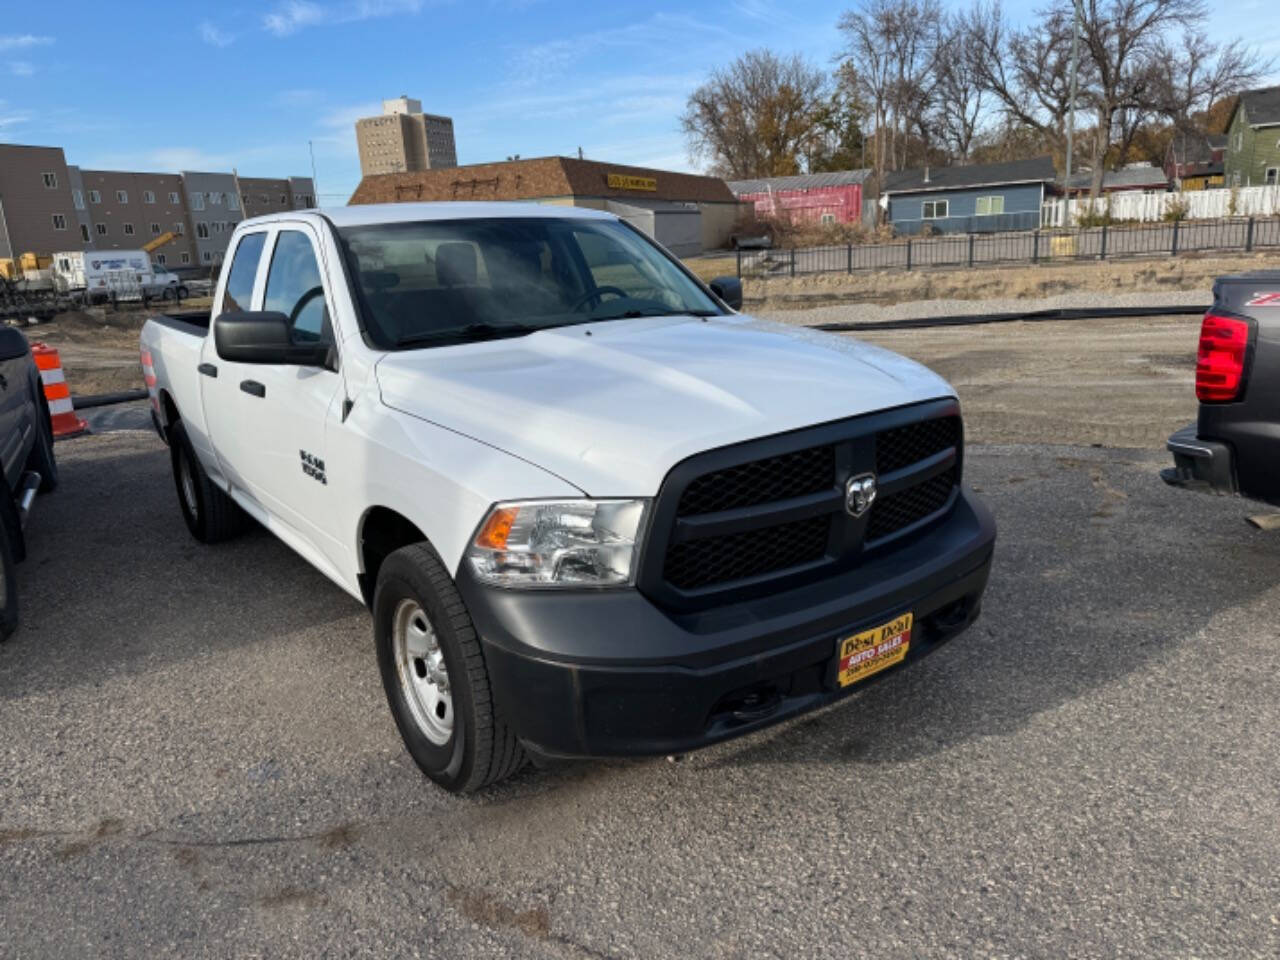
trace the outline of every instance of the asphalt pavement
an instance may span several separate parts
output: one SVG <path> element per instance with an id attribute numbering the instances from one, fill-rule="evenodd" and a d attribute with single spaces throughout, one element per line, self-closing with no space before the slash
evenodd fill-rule
<path id="1" fill-rule="evenodd" d="M 182 526 L 165 450 L 153 434 L 125 430 L 60 443 L 62 488 L 39 500 L 30 524 L 31 555 L 19 572 L 23 626 L 0 650 L 0 957 L 113 956 L 952 957 L 1275 957 L 1280 954 L 1280 648 L 1280 537 L 1245 525 L 1256 505 L 1172 491 L 1157 480 L 1160 452 L 1063 447 L 972 446 L 966 476 L 994 508 L 1001 528 L 996 563 L 979 625 L 930 658 L 818 714 L 680 759 L 586 763 L 523 774 L 477 797 L 447 796 L 421 777 L 401 747 L 380 690 L 366 611 L 264 531 L 215 548 L 197 545 Z"/>

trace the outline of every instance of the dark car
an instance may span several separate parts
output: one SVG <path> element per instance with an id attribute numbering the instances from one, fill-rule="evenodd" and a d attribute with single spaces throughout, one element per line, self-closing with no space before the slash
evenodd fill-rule
<path id="1" fill-rule="evenodd" d="M 3 580 L 0 590 L 0 640 L 12 633 L 18 623 L 18 604 L 14 566 L 26 557 L 25 522 L 36 493 L 53 491 L 58 481 L 50 413 L 39 372 L 26 339 L 18 329 L 0 326 L 0 483 L 0 570 Z"/>
<path id="2" fill-rule="evenodd" d="M 1280 506 L 1280 341 L 1280 270 L 1221 277 L 1214 284 L 1214 303 L 1203 320 L 1196 365 L 1196 392 L 1200 403 L 1197 421 L 1169 437 L 1168 448 L 1174 457 L 1174 467 L 1162 471 L 1163 480 L 1177 486 L 1209 492 L 1235 494 Z"/>

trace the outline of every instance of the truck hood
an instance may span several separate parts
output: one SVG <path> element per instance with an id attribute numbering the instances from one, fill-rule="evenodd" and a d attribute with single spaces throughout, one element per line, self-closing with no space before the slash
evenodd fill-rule
<path id="1" fill-rule="evenodd" d="M 652 496 L 673 464 L 693 454 L 734 443 L 905 404 L 955 395 L 947 382 L 914 361 L 852 339 L 741 316 L 707 318 L 673 317 L 620 320 L 552 329 L 517 338 L 391 353 L 380 360 L 375 371 L 383 401 L 389 407 L 472 437 L 542 467 L 593 496 Z"/>

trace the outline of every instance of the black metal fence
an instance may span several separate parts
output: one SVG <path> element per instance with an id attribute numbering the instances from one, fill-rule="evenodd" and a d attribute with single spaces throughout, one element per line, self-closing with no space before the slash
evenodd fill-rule
<path id="1" fill-rule="evenodd" d="M 855 244 L 736 252 L 738 277 L 792 276 L 856 271 L 978 266 L 1005 263 L 1051 263 L 1149 257 L 1165 257 L 1200 251 L 1245 251 L 1280 247 L 1280 216 L 1069 229 L 1039 230 L 992 234 L 951 234 L 927 238 L 913 237 L 882 244 Z"/>

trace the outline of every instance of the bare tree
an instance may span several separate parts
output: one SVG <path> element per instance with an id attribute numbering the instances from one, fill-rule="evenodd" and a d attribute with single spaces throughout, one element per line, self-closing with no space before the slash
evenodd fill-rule
<path id="1" fill-rule="evenodd" d="M 1130 116 L 1153 108 L 1156 98 L 1157 59 L 1165 49 L 1163 41 L 1168 34 L 1197 28 L 1207 18 L 1203 0 L 1083 0 L 1083 19 L 1081 25 L 1082 50 L 1090 61 L 1094 70 L 1093 82 L 1083 91 L 1084 99 L 1094 112 L 1095 122 L 1092 140 L 1092 176 L 1091 197 L 1096 198 L 1101 191 L 1105 157 L 1116 139 L 1118 118 L 1127 112 Z"/>
<path id="2" fill-rule="evenodd" d="M 862 98 L 870 110 L 873 124 L 873 165 L 878 175 L 908 163 L 909 133 L 927 146 L 932 131 L 931 114 L 937 81 L 936 69 L 942 14 L 938 0 L 862 0 L 859 6 L 844 13 L 837 24 L 845 39 L 841 62 L 850 66 L 858 79 Z"/>
<path id="3" fill-rule="evenodd" d="M 691 93 L 681 123 L 693 159 L 707 159 L 715 172 L 733 180 L 801 173 L 828 104 L 828 76 L 798 56 L 780 57 L 765 49 L 745 53 L 726 68 L 714 71 L 708 81 Z"/>
<path id="4" fill-rule="evenodd" d="M 973 62 L 967 54 L 969 40 L 964 19 L 960 17 L 948 17 L 937 44 L 935 82 L 931 121 L 952 158 L 962 163 L 968 163 L 980 125 L 983 121 L 987 93 Z"/>
<path id="5" fill-rule="evenodd" d="M 1261 82 L 1274 68 L 1274 63 L 1237 39 L 1223 45 L 1211 41 L 1202 28 L 1187 29 L 1174 43 L 1163 39 L 1157 46 L 1153 60 L 1153 98 L 1159 111 L 1180 131 L 1195 131 L 1199 119 L 1217 102 Z"/>
<path id="6" fill-rule="evenodd" d="M 1008 26 L 999 3 L 985 3 L 980 0 L 960 18 L 968 68 L 977 84 L 995 100 L 1009 130 L 1034 131 L 1057 148 L 1064 142 L 1066 121 L 1070 106 L 1070 84 L 1071 14 L 1060 10 L 1050 10 L 1034 27 L 1019 31 Z M 1087 62 L 1080 71 L 1081 86 L 1087 86 L 1093 74 Z"/>

